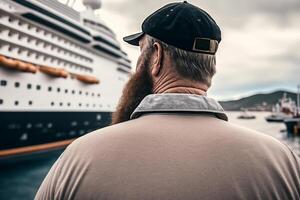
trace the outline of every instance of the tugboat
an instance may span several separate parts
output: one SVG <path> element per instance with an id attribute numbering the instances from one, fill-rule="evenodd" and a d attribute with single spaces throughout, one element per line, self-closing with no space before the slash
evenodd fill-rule
<path id="1" fill-rule="evenodd" d="M 287 133 L 290 134 L 296 135 L 300 135 L 300 85 L 298 85 L 297 98 L 297 108 L 294 116 L 292 117 L 294 118 L 285 119 L 284 122 L 286 126 L 287 130 Z"/>
<path id="2" fill-rule="evenodd" d="M 86 10 L 80 13 L 68 5 L 55 0 L 0 0 L 0 125 L 0 158 L 64 147 L 71 143 L 74 139 L 94 130 L 110 125 L 110 116 L 114 110 L 124 85 L 131 74 L 131 63 L 127 55 L 121 48 L 114 33 L 94 12 L 101 7 L 101 0 L 83 0 Z"/>
<path id="3" fill-rule="evenodd" d="M 284 93 L 284 95 L 274 107 L 273 107 L 271 115 L 268 116 L 264 119 L 269 122 L 284 122 L 285 118 L 286 119 L 292 118 L 296 108 L 295 102 L 290 98 L 288 98 L 286 97 L 286 93 Z"/>
<path id="4" fill-rule="evenodd" d="M 286 124 L 287 132 L 288 134 L 297 135 L 299 136 L 300 134 L 300 116 L 297 117 L 288 119 L 286 119 L 284 120 L 285 126 Z"/>

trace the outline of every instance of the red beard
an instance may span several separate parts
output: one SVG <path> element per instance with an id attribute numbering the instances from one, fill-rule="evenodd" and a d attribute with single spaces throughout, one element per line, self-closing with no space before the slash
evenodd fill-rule
<path id="1" fill-rule="evenodd" d="M 112 124 L 115 124 L 123 122 L 130 120 L 130 116 L 146 95 L 152 94 L 153 83 L 151 78 L 149 74 L 149 68 L 148 64 L 149 59 L 145 59 L 143 63 L 141 64 L 139 68 L 140 70 L 135 73 L 129 80 L 125 86 L 123 90 L 122 94 L 115 112 L 112 115 Z"/>

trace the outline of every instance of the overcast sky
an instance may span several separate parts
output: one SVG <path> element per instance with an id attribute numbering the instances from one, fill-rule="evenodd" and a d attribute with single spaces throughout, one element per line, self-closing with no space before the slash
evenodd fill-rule
<path id="1" fill-rule="evenodd" d="M 221 28 L 223 38 L 217 54 L 217 75 L 214 77 L 212 86 L 208 93 L 210 97 L 214 97 L 220 100 L 237 98 L 258 92 L 266 92 L 278 89 L 296 90 L 296 86 L 300 81 L 300 0 L 190 0 L 189 2 L 194 4 L 207 11 L 214 18 Z M 168 3 L 177 1 L 161 0 L 102 0 L 102 8 L 97 12 L 107 25 L 115 31 L 122 46 L 128 54 L 133 63 L 133 67 L 135 67 L 137 57 L 139 53 L 138 48 L 129 46 L 122 41 L 123 36 L 139 31 L 143 19 L 157 9 Z M 82 10 L 83 8 L 79 0 L 75 4 L 75 9 Z"/>

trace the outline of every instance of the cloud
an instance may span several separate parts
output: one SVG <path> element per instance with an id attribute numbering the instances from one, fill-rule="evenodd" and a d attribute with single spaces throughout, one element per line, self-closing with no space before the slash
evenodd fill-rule
<path id="1" fill-rule="evenodd" d="M 208 11 L 221 25 L 226 26 L 240 27 L 246 22 L 251 19 L 252 15 L 262 14 L 266 14 L 271 16 L 276 23 L 280 23 L 289 21 L 289 16 L 295 13 L 299 13 L 300 9 L 300 0 L 250 0 L 211 0 L 207 1 L 193 0 L 188 1 Z M 122 12 L 124 16 L 128 17 L 132 23 L 131 25 L 134 27 L 138 27 L 145 17 L 149 15 L 150 13 L 166 4 L 175 1 L 165 0 L 142 0 L 127 0 L 123 2 L 119 0 L 120 1 L 114 1 L 106 2 L 108 8 L 115 11 Z M 176 2 L 182 2 L 181 0 Z"/>
<path id="2" fill-rule="evenodd" d="M 276 88 L 293 90 L 299 82 L 300 66 L 299 67 L 300 59 L 300 0 L 200 0 L 190 0 L 189 2 L 194 4 L 202 8 L 212 15 L 222 29 L 222 41 L 217 56 L 217 75 L 214 77 L 212 87 L 209 92 L 210 95 L 219 99 L 227 99 L 240 96 L 251 93 L 276 89 Z M 121 41 L 122 37 L 140 30 L 141 22 L 151 13 L 166 4 L 175 1 L 165 0 L 103 0 L 103 8 L 98 12 L 101 17 L 117 34 L 119 40 Z M 135 67 L 136 60 L 139 54 L 138 48 L 120 42 L 133 61 L 133 67 Z"/>

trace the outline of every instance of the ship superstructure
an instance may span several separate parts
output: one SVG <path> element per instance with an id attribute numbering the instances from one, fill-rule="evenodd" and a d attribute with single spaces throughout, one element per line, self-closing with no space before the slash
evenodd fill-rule
<path id="1" fill-rule="evenodd" d="M 269 122 L 283 122 L 285 119 L 290 118 L 292 117 L 295 112 L 297 107 L 295 103 L 291 98 L 287 98 L 286 94 L 285 92 L 283 96 L 275 106 L 273 106 L 271 115 L 268 116 L 264 119 Z"/>
<path id="2" fill-rule="evenodd" d="M 114 110 L 123 86 L 131 72 L 131 65 L 126 53 L 122 51 L 113 31 L 106 26 L 103 22 L 96 17 L 93 10 L 97 8 L 86 0 L 87 11 L 80 13 L 56 0 L 0 0 L 0 7 L 0 124 L 0 132 L 1 136 L 0 145 L 1 150 L 44 144 L 72 139 L 91 131 L 109 125 L 111 114 Z"/>

